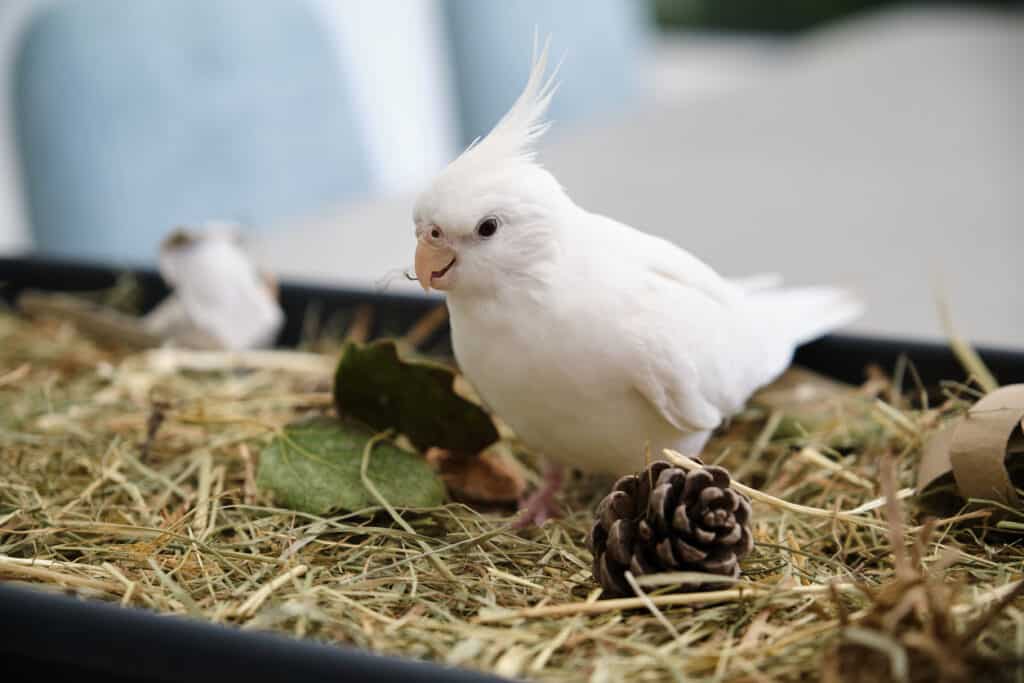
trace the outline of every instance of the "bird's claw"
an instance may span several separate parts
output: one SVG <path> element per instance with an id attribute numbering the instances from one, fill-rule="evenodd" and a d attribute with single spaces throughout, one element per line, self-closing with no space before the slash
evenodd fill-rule
<path id="1" fill-rule="evenodd" d="M 519 514 L 513 525 L 513 529 L 524 529 L 534 525 L 539 527 L 549 519 L 561 517 L 561 510 L 555 498 L 555 491 L 543 486 L 520 503 Z"/>
<path id="2" fill-rule="evenodd" d="M 560 517 L 561 512 L 555 497 L 562 485 L 563 471 L 562 465 L 548 465 L 545 469 L 543 483 L 534 493 L 520 503 L 520 515 L 513 524 L 513 529 L 523 529 L 535 525 L 539 527 L 549 519 Z"/>

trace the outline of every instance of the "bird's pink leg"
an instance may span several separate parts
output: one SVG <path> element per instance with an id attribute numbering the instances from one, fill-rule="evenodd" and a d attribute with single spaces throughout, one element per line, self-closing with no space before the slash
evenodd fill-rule
<path id="1" fill-rule="evenodd" d="M 555 498 L 563 483 L 564 467 L 559 464 L 546 463 L 544 468 L 542 485 L 527 498 L 520 503 L 520 514 L 512 527 L 519 529 L 526 528 L 532 525 L 540 526 L 548 519 L 560 516 L 560 511 Z"/>

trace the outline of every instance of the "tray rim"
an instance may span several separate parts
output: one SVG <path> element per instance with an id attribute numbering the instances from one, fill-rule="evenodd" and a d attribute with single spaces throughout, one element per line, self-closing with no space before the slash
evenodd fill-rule
<path id="1" fill-rule="evenodd" d="M 328 677 L 358 676 L 360 681 L 372 676 L 379 683 L 435 683 L 442 680 L 457 683 L 498 683 L 508 680 L 491 674 L 408 658 L 378 654 L 351 646 L 290 637 L 267 631 L 250 631 L 180 615 L 163 614 L 138 607 L 123 607 L 99 599 L 70 597 L 15 582 L 0 581 L 0 653 L 24 666 L 33 663 L 60 664 L 71 670 L 140 680 L 221 683 L 226 680 L 322 680 Z"/>
<path id="2" fill-rule="evenodd" d="M 861 349 L 862 355 L 877 356 L 880 361 L 892 363 L 901 354 L 942 360 L 944 365 L 950 366 L 949 360 L 954 358 L 949 345 L 939 340 L 838 331 L 798 347 L 794 362 L 801 363 L 827 349 Z M 38 279 L 46 273 L 77 274 L 79 278 L 114 279 L 120 274 L 129 273 L 139 277 L 145 286 L 164 292 L 166 288 L 156 269 L 144 265 L 118 264 L 50 258 L 44 255 L 31 254 L 26 256 L 0 257 L 0 299 L 4 298 L 8 272 L 12 270 L 16 279 L 32 275 L 32 279 Z M 422 309 L 443 304 L 444 298 L 435 294 L 421 295 L 362 288 L 339 288 L 323 283 L 289 278 L 279 283 L 283 306 L 315 298 L 352 302 L 371 302 L 404 308 Z M 972 346 L 985 361 L 1004 369 L 1009 367 L 1012 381 L 1024 382 L 1024 339 L 1020 347 L 982 344 Z M 852 379 L 852 373 L 847 372 L 846 380 Z M 1003 373 L 996 371 L 997 377 Z"/>

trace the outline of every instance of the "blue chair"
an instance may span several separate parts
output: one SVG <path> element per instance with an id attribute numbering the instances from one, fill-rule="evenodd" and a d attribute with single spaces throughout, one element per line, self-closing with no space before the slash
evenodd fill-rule
<path id="1" fill-rule="evenodd" d="M 369 191 L 370 175 L 367 153 L 357 135 L 355 114 L 333 42 L 309 7 L 293 0 L 66 0 L 45 6 L 32 20 L 19 47 L 14 76 L 15 122 L 32 227 L 39 251 L 53 255 L 133 262 L 152 262 L 163 234 L 174 225 L 222 217 L 258 224 L 309 214 Z"/>
<path id="2" fill-rule="evenodd" d="M 485 2 L 477 0 L 444 0 L 444 13 L 452 52 L 464 144 L 488 132 L 519 94 L 528 73 L 534 30 L 543 39 L 550 34 L 552 59 L 555 63 L 565 57 L 560 74 L 561 84 L 549 114 L 558 126 L 614 113 L 626 107 L 631 98 L 638 94 L 642 62 L 654 32 L 654 21 L 649 3 L 638 0 L 588 0 L 581 2 L 558 0 L 524 0 Z"/>

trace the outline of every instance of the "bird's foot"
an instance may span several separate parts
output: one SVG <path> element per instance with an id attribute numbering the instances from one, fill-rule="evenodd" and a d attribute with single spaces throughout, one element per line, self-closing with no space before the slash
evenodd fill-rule
<path id="1" fill-rule="evenodd" d="M 535 525 L 539 527 L 547 520 L 561 516 L 561 511 L 555 498 L 562 485 L 563 470 L 561 466 L 552 466 L 545 468 L 543 484 L 528 497 L 520 502 L 519 516 L 513 524 L 513 529 L 522 529 Z"/>
<path id="2" fill-rule="evenodd" d="M 556 501 L 554 492 L 541 488 L 520 503 L 519 514 L 513 525 L 513 529 L 524 529 L 534 525 L 540 528 L 546 520 L 561 516 L 559 507 Z"/>

